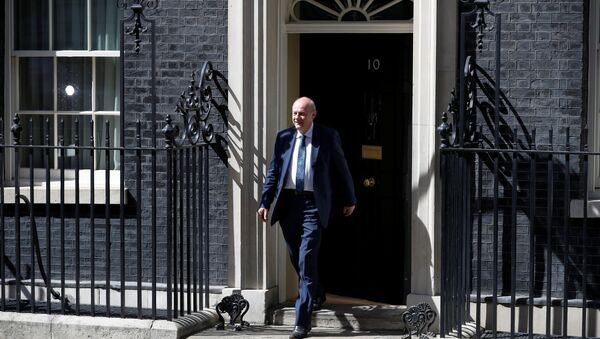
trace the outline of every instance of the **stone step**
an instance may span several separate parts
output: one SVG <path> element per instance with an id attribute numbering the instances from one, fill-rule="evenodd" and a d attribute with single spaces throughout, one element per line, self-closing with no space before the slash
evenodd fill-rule
<path id="1" fill-rule="evenodd" d="M 241 331 L 236 331 L 231 328 L 224 330 L 217 330 L 213 328 L 197 333 L 192 336 L 186 338 L 188 339 L 206 339 L 210 337 L 222 339 L 227 339 L 249 338 L 254 337 L 264 339 L 287 339 L 292 331 L 293 326 L 257 325 L 254 324 L 249 327 L 245 328 Z M 313 327 L 310 333 L 310 337 L 321 339 L 331 338 L 332 339 L 337 339 L 345 337 L 350 337 L 353 339 L 385 339 L 389 338 L 402 339 L 407 339 L 403 332 L 399 331 L 358 331 L 346 329 L 326 328 L 317 328 Z"/>
<path id="2" fill-rule="evenodd" d="M 402 313 L 406 310 L 406 306 L 390 305 L 363 305 L 341 304 L 325 304 L 321 310 L 313 312 L 312 327 L 327 328 L 333 328 L 360 331 L 399 331 L 404 330 L 405 326 L 402 320 Z M 295 319 L 295 308 L 290 304 L 283 305 L 273 311 L 271 318 L 271 324 L 290 326 L 294 325 Z"/>

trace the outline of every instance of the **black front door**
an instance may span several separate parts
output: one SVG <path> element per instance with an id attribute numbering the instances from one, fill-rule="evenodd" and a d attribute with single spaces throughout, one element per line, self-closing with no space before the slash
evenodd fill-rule
<path id="1" fill-rule="evenodd" d="M 324 233 L 321 249 L 320 264 L 321 277 L 328 293 L 394 304 L 404 304 L 410 281 L 410 221 L 411 107 L 412 65 L 412 34 L 307 34 L 300 37 L 300 94 L 314 99 L 318 111 L 316 121 L 339 131 L 355 185 L 358 201 L 354 215 L 348 218 L 336 217 Z"/>

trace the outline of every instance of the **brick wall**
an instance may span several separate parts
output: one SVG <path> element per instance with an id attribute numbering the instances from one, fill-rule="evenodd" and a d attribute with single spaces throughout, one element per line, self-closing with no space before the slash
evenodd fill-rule
<path id="1" fill-rule="evenodd" d="M 174 121 L 183 129 L 179 115 L 175 110 L 175 105 L 181 94 L 189 85 L 193 70 L 199 71 L 205 61 L 211 61 L 215 69 L 227 76 L 227 0 L 172 0 L 160 2 L 160 6 L 156 11 L 147 10 L 147 18 L 156 20 L 156 65 L 157 69 L 156 84 L 158 132 L 159 145 L 163 144 L 164 137 L 161 131 L 166 114 L 170 114 Z M 135 142 L 135 122 L 138 118 L 147 132 L 143 134 L 143 144 L 150 145 L 151 141 L 150 68 L 150 42 L 148 33 L 143 40 L 142 51 L 139 56 L 133 54 L 132 39 L 126 39 L 125 70 L 125 109 L 127 113 L 125 126 L 126 142 L 132 146 Z M 214 152 L 211 152 L 209 167 L 210 198 L 209 202 L 211 283 L 219 285 L 227 285 L 228 235 L 227 210 L 228 206 L 227 189 L 227 168 Z M 225 133 L 225 124 L 214 108 L 210 120 L 214 125 L 216 131 Z M 225 104 L 226 100 L 214 89 L 217 103 Z M 150 177 L 145 177 L 143 187 L 150 187 Z M 167 184 L 161 181 L 157 187 L 164 188 Z M 149 220 L 145 220 L 144 226 L 149 226 Z M 133 176 L 127 179 L 131 182 L 135 180 Z M 163 209 L 163 215 L 158 218 L 165 218 Z M 144 191 L 143 196 L 149 196 Z"/>
<path id="2" fill-rule="evenodd" d="M 181 119 L 175 111 L 175 105 L 182 92 L 189 86 L 193 70 L 199 71 L 205 61 L 211 61 L 215 69 L 227 76 L 227 0 L 171 0 L 161 1 L 158 9 L 144 12 L 148 19 L 156 20 L 156 87 L 157 141 L 159 149 L 165 146 L 162 130 L 166 114 L 170 114 L 174 121 L 182 128 Z M 124 102 L 126 147 L 136 146 L 136 122 L 140 120 L 142 127 L 142 145 L 148 147 L 152 145 L 152 130 L 154 125 L 151 114 L 150 31 L 142 34 L 141 51 L 139 55 L 134 54 L 133 37 L 125 36 L 125 97 Z M 143 281 L 151 282 L 151 208 L 150 201 L 152 182 L 150 153 L 143 154 L 142 195 L 136 192 L 135 152 L 127 151 L 122 169 L 125 174 L 125 187 L 129 190 L 124 223 L 125 253 L 125 276 L 127 281 L 135 281 L 137 272 L 136 249 L 136 202 L 141 201 L 142 230 L 143 234 Z M 227 214 L 228 204 L 227 169 L 222 157 L 210 148 L 209 153 L 209 173 L 207 183 L 209 187 L 210 285 L 227 285 L 228 241 L 228 225 Z M 79 255 L 81 262 L 81 280 L 90 280 L 91 234 L 89 206 L 82 206 L 80 213 L 80 254 L 75 253 L 75 231 L 74 206 L 67 206 L 64 219 L 65 243 L 60 243 L 61 218 L 59 212 L 60 206 L 54 205 L 50 220 L 52 227 L 51 253 L 53 258 L 52 278 L 60 279 L 60 257 L 64 248 L 67 280 L 74 278 L 75 258 Z M 158 195 L 157 214 L 158 242 L 157 246 L 158 258 L 157 279 L 160 284 L 166 282 L 166 221 L 168 210 L 166 204 L 166 152 L 158 152 L 157 180 L 156 184 Z M 106 225 L 104 205 L 98 205 L 95 214 L 95 280 L 105 279 L 106 255 Z M 121 245 L 120 222 L 117 205 L 110 210 L 110 225 L 111 280 L 120 280 Z M 30 260 L 30 225 L 28 216 L 21 219 L 22 259 L 22 273 Z M 7 216 L 5 225 L 6 253 L 14 263 L 15 246 L 14 219 Z M 35 213 L 44 263 L 47 253 L 45 225 L 45 209 L 42 205 Z M 209 119 L 217 131 L 225 137 L 227 127 L 216 108 Z M 215 90 L 215 101 L 219 104 L 226 104 L 226 99 Z M 12 206 L 5 211 L 8 216 L 13 215 Z M 178 206 L 178 214 L 184 211 Z"/>
<path id="3" fill-rule="evenodd" d="M 556 137 L 553 143 L 564 144 L 565 129 L 568 125 L 571 130 L 571 144 L 578 145 L 584 107 L 585 81 L 584 66 L 585 52 L 585 40 L 584 25 L 587 21 L 584 11 L 584 1 L 556 1 L 550 2 L 538 0 L 524 1 L 509 0 L 496 4 L 492 0 L 492 11 L 502 15 L 501 68 L 501 86 L 517 112 L 523 124 L 530 131 L 535 125 L 538 133 L 538 144 L 548 143 L 548 129 L 553 126 Z M 495 30 L 486 34 L 483 53 L 478 57 L 478 62 L 493 74 L 494 68 Z M 509 126 L 520 127 L 514 117 L 510 114 L 506 117 Z"/>
<path id="4" fill-rule="evenodd" d="M 2 28 L 0 31 L 0 61 L 2 66 L 0 70 L 0 78 L 5 80 L 4 73 L 5 39 L 4 29 L 5 23 L 4 19 L 5 17 L 5 10 L 4 6 L 0 6 L 0 21 L 0 27 Z M 2 112 L 2 116 L 4 116 L 4 81 L 0 81 L 0 112 Z"/>
<path id="5" fill-rule="evenodd" d="M 527 147 L 531 144 L 524 135 L 537 129 L 536 145 L 547 149 L 550 143 L 549 130 L 553 128 L 554 136 L 552 141 L 554 149 L 563 149 L 566 141 L 566 127 L 570 128 L 569 142 L 578 150 L 582 141 L 580 134 L 585 123 L 587 94 L 586 53 L 587 6 L 583 0 L 561 0 L 550 2 L 539 0 L 507 0 L 500 3 L 492 3 L 491 10 L 502 15 L 501 55 L 501 88 L 514 110 L 502 115 L 500 135 L 511 141 L 512 128 L 517 128 L 520 142 Z M 565 287 L 569 292 L 569 297 L 581 297 L 582 285 L 581 269 L 583 245 L 583 233 L 580 219 L 568 219 L 568 243 L 563 243 L 566 199 L 580 198 L 583 188 L 581 174 L 581 159 L 573 156 L 566 167 L 564 155 L 553 159 L 539 158 L 535 172 L 530 172 L 528 159 L 518 162 L 517 192 L 518 196 L 516 257 L 511 256 L 512 214 L 512 185 L 511 162 L 500 161 L 499 202 L 498 228 L 499 235 L 498 287 L 501 294 L 508 295 L 511 283 L 510 264 L 515 261 L 517 268 L 517 293 L 527 293 L 529 285 L 529 254 L 533 249 L 535 259 L 535 273 L 534 294 L 539 295 L 545 294 L 547 279 L 545 264 L 548 254 L 552 256 L 552 294 L 560 298 Z M 491 162 L 484 163 L 481 185 L 483 189 L 482 271 L 481 280 L 483 291 L 491 292 L 493 284 L 492 274 L 493 214 L 491 202 L 493 198 L 493 179 Z M 493 76 L 495 69 L 495 30 L 486 33 L 483 51 L 477 55 L 477 62 Z M 534 227 L 530 229 L 530 214 L 528 203 L 532 193 L 528 190 L 531 179 L 536 181 L 536 197 Z M 587 278 L 588 298 L 600 298 L 598 291 L 599 277 L 594 274 Z M 598 272 L 600 261 L 594 248 L 588 246 L 588 272 Z M 553 204 L 551 210 L 547 208 L 549 180 L 548 162 L 553 170 Z M 597 222 L 590 222 L 589 245 L 600 241 Z M 477 120 L 483 124 L 483 135 L 493 141 L 492 129 L 481 115 Z M 550 217 L 552 246 L 550 254 L 546 250 L 548 241 L 547 230 L 549 212 Z M 570 179 L 572 192 L 565 199 L 565 180 Z M 569 286 L 562 285 L 565 267 L 569 270 Z M 529 247 L 529 238 L 533 231 L 534 249 Z M 474 274 L 473 287 L 479 278 Z"/>

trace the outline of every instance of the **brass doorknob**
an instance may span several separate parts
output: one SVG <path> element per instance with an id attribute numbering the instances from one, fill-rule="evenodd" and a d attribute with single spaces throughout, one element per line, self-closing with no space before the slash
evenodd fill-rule
<path id="1" fill-rule="evenodd" d="M 363 186 L 367 188 L 371 188 L 375 186 L 375 179 L 372 177 L 364 179 L 363 184 Z"/>

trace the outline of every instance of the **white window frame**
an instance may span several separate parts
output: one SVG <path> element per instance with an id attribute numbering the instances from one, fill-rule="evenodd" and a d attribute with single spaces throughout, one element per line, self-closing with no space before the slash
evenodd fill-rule
<path id="1" fill-rule="evenodd" d="M 588 143 L 590 151 L 600 151 L 600 31 L 600 4 L 596 1 L 590 1 L 589 28 L 589 32 L 588 81 L 588 112 L 587 116 L 588 134 Z M 589 162 L 589 178 L 588 191 L 600 194 L 600 157 L 593 156 Z"/>
<path id="2" fill-rule="evenodd" d="M 596 152 L 600 151 L 600 31 L 600 4 L 596 1 L 590 1 L 589 13 L 588 40 L 588 76 L 587 120 L 588 135 L 586 140 L 589 151 Z M 587 218 L 600 218 L 600 160 L 598 156 L 590 156 L 588 166 L 588 184 L 586 188 L 588 195 L 587 206 L 584 206 L 584 199 L 574 199 L 570 201 L 570 212 L 569 214 L 571 218 L 584 218 L 584 208 L 587 209 Z"/>
<path id="3" fill-rule="evenodd" d="M 285 27 L 287 33 L 295 34 L 300 33 L 346 33 L 355 31 L 365 33 L 413 33 L 413 19 L 407 20 L 375 20 L 360 22 L 340 21 L 345 11 L 352 7 L 357 7 L 353 4 L 349 4 L 347 0 L 337 0 L 339 8 L 342 8 L 342 12 L 338 13 L 338 18 L 329 20 L 298 20 L 293 14 L 293 7 L 300 2 L 311 2 L 314 0 L 286 0 Z M 381 12 L 388 8 L 388 5 L 395 5 L 397 1 L 390 1 L 390 3 L 373 12 Z M 371 4 L 371 0 L 361 0 L 358 4 L 360 8 Z"/>
<path id="4" fill-rule="evenodd" d="M 22 118 L 31 115 L 46 115 L 55 117 L 53 129 L 55 143 L 58 139 L 58 116 L 70 115 L 90 117 L 96 121 L 96 116 L 120 116 L 120 111 L 96 111 L 96 60 L 103 57 L 114 58 L 120 58 L 120 50 L 93 50 L 92 31 L 92 0 L 87 0 L 87 50 L 53 50 L 53 0 L 47 0 L 49 5 L 48 22 L 49 46 L 48 50 L 14 50 L 14 2 L 20 0 L 6 0 L 5 5 L 5 56 L 4 69 L 5 73 L 4 104 L 4 140 L 7 144 L 12 142 L 11 125 L 15 113 L 19 114 Z M 92 111 L 57 111 L 57 61 L 58 57 L 89 57 L 92 61 Z M 23 57 L 52 57 L 53 61 L 54 103 L 53 111 L 19 111 L 18 60 Z M 35 168 L 34 173 L 34 197 L 36 203 L 46 203 L 46 191 L 45 170 Z M 50 185 L 51 197 L 49 203 L 60 203 L 60 197 L 58 193 L 60 189 L 60 172 L 56 153 L 54 165 L 51 169 L 51 180 Z M 79 169 L 80 176 L 79 189 L 81 195 L 80 204 L 89 203 L 89 198 L 92 188 L 90 184 L 91 171 L 87 169 Z M 14 195 L 14 174 L 14 155 L 5 157 L 5 196 Z M 109 170 L 110 181 L 109 192 L 111 204 L 118 204 L 120 191 L 120 170 Z M 94 175 L 95 181 L 94 194 L 96 202 L 104 202 L 106 186 L 104 182 L 105 170 L 94 169 Z M 74 185 L 75 169 L 65 169 L 65 196 L 64 203 L 75 203 L 75 189 Z M 29 168 L 21 168 L 18 174 L 21 180 L 20 193 L 30 198 L 29 185 Z M 21 119 L 21 125 L 28 123 L 26 119 Z M 81 121 L 80 126 L 85 126 L 85 121 Z M 10 198 L 5 203 L 13 203 Z M 100 142 L 94 137 L 95 142 Z M 95 129 L 100 127 L 96 124 Z"/>

